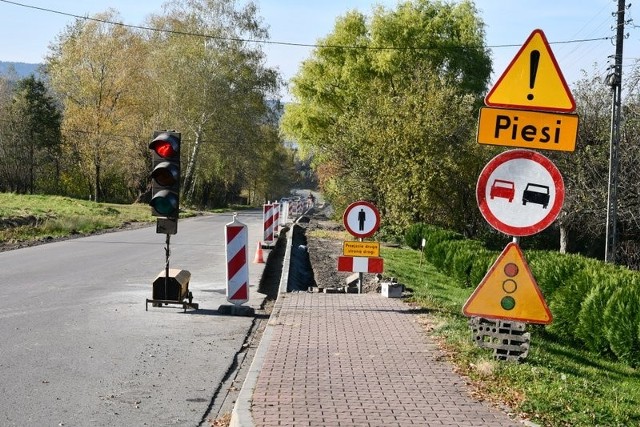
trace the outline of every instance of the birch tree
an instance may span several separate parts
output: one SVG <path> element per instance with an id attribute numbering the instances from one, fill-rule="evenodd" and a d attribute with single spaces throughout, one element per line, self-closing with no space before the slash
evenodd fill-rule
<path id="1" fill-rule="evenodd" d="M 265 123 L 269 115 L 266 100 L 277 93 L 279 82 L 277 73 L 265 66 L 265 58 L 260 46 L 243 40 L 265 40 L 269 35 L 258 18 L 256 5 L 250 2 L 238 10 L 233 0 L 177 0 L 167 4 L 164 14 L 150 18 L 151 25 L 164 31 L 154 33 L 150 39 L 152 50 L 148 67 L 158 101 L 159 113 L 154 119 L 159 127 L 181 130 L 183 134 L 183 186 L 186 199 L 196 203 L 210 199 L 215 189 L 224 193 L 243 184 L 243 159 L 247 157 L 257 159 L 256 147 L 266 141 L 260 137 L 259 126 Z"/>

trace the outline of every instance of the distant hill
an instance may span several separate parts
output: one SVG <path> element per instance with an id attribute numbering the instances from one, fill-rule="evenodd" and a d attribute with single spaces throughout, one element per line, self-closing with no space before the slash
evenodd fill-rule
<path id="1" fill-rule="evenodd" d="M 0 75 L 4 76 L 15 73 L 18 78 L 23 78 L 27 77 L 32 74 L 38 75 L 38 68 L 41 64 L 26 63 L 18 62 L 10 62 L 0 61 Z"/>

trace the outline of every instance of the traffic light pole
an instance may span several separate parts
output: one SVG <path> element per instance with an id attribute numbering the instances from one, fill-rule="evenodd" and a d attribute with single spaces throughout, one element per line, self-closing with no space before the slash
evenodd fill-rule
<path id="1" fill-rule="evenodd" d="M 147 299 L 146 303 L 152 302 L 156 306 L 172 303 L 182 305 L 185 311 L 188 306 L 197 310 L 198 304 L 192 303 L 192 295 L 188 288 L 191 273 L 186 270 L 170 269 L 170 238 L 172 234 L 176 234 L 179 215 L 180 181 L 180 156 L 181 134 L 177 131 L 154 131 L 152 140 L 148 147 L 152 152 L 151 193 L 150 203 L 152 216 L 157 216 L 156 233 L 166 235 L 165 258 L 165 271 L 159 273 L 153 283 L 152 300 Z M 188 299 L 188 303 L 183 300 Z"/>
<path id="2" fill-rule="evenodd" d="M 165 260 L 165 295 L 167 295 L 168 283 L 169 278 L 170 262 L 170 234 L 166 234 Z"/>

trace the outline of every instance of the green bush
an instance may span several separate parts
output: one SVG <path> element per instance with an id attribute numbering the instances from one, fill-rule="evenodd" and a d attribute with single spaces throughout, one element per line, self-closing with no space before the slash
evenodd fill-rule
<path id="1" fill-rule="evenodd" d="M 485 249 L 478 252 L 475 257 L 472 264 L 471 271 L 469 277 L 472 286 L 478 286 L 482 281 L 491 267 L 495 262 L 500 254 L 496 251 L 490 251 Z"/>
<path id="2" fill-rule="evenodd" d="M 609 353 L 632 366 L 640 366 L 640 273 L 581 256 L 547 251 L 526 250 L 525 257 L 551 311 L 554 321 L 545 327 L 557 337 L 565 341 L 582 343 L 590 350 L 600 353 Z M 424 257 L 440 271 L 454 278 L 463 286 L 476 286 L 480 284 L 488 271 L 498 258 L 498 252 L 487 250 L 483 243 L 464 239 L 461 234 L 424 224 L 415 224 L 405 234 L 406 243 L 419 248 L 423 238 L 426 242 Z"/>
<path id="3" fill-rule="evenodd" d="M 526 256 L 531 270 L 545 298 L 551 299 L 556 290 L 563 287 L 569 280 L 574 275 L 579 271 L 585 268 L 587 264 L 595 262 L 579 255 L 563 254 L 555 252 L 533 250 L 535 251 L 527 251 Z"/>
<path id="4" fill-rule="evenodd" d="M 451 255 L 451 274 L 465 287 L 470 287 L 475 286 L 479 283 L 474 283 L 471 278 L 475 259 L 477 258 L 479 253 L 486 250 L 481 242 L 470 240 L 465 241 L 455 241 L 456 245 L 452 245 L 451 248 L 453 251 Z"/>
<path id="5" fill-rule="evenodd" d="M 587 347 L 592 351 L 602 354 L 606 353 L 610 350 L 609 343 L 605 330 L 605 326 L 603 318 L 603 314 L 617 284 L 609 280 L 612 276 L 605 274 L 599 274 L 595 281 L 597 284 L 590 291 L 582 304 L 578 317 L 578 323 L 576 329 L 576 337 L 586 344 Z"/>
<path id="6" fill-rule="evenodd" d="M 446 245 L 443 246 L 444 243 L 456 240 L 463 240 L 463 236 L 457 233 L 437 228 L 432 226 L 425 229 L 426 237 L 425 235 L 426 244 L 424 250 L 425 258 L 434 264 L 437 268 L 442 268 L 445 264 L 446 254 L 442 251 L 446 250 Z"/>
<path id="7" fill-rule="evenodd" d="M 615 290 L 608 302 L 604 312 L 604 328 L 611 349 L 618 358 L 631 366 L 636 367 L 640 364 L 640 338 L 639 334 L 640 314 L 640 281 L 636 275 L 629 275 L 629 281 Z"/>
<path id="8" fill-rule="evenodd" d="M 426 224 L 422 223 L 411 224 L 404 234 L 405 244 L 409 247 L 413 249 L 419 250 L 421 247 L 422 239 L 425 238 L 430 226 Z"/>
<path id="9" fill-rule="evenodd" d="M 562 338 L 571 341 L 576 339 L 576 331 L 578 324 L 578 316 L 582 303 L 595 285 L 597 284 L 593 282 L 594 276 L 594 271 L 590 267 L 579 271 L 575 274 L 567 279 L 566 283 L 554 293 L 552 298 L 547 299 L 548 304 L 553 316 L 553 322 L 547 329 Z"/>

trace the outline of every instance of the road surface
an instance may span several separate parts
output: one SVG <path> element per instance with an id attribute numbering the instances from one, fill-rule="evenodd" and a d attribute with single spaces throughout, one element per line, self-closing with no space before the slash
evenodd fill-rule
<path id="1" fill-rule="evenodd" d="M 151 283 L 164 268 L 164 235 L 155 233 L 155 226 L 74 239 L 0 253 L 0 343 L 0 426 L 197 426 L 204 420 L 214 393 L 243 343 L 253 321 L 251 317 L 217 315 L 218 306 L 226 303 L 224 225 L 232 220 L 231 213 L 179 220 L 178 234 L 171 238 L 171 268 L 187 269 L 192 274 L 189 288 L 201 309 L 184 312 L 181 305 L 145 308 L 145 300 L 151 297 Z M 262 229 L 262 212 L 239 213 L 238 219 L 249 226 L 250 305 L 257 308 L 265 297 L 255 291 L 265 264 L 252 264 Z"/>

